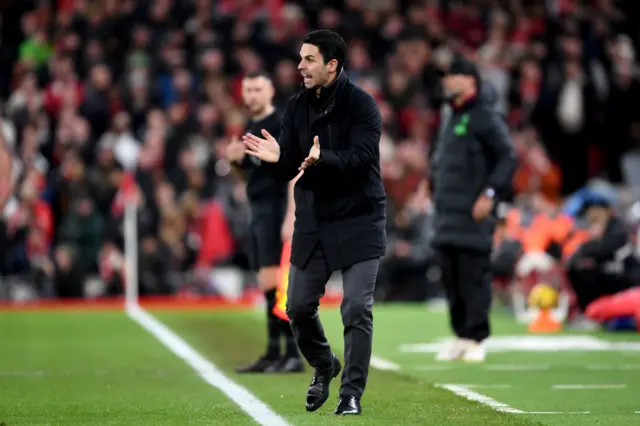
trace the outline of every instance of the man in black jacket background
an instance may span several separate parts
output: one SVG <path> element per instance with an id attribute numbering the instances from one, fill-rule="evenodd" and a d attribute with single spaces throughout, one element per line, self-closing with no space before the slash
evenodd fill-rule
<path id="1" fill-rule="evenodd" d="M 372 304 L 380 257 L 386 253 L 386 197 L 381 177 L 379 145 L 382 123 L 380 113 L 374 99 L 350 81 L 343 69 L 347 46 L 341 36 L 328 30 L 317 30 L 306 35 L 301 46 L 299 69 L 303 77 L 303 89 L 286 103 L 279 141 L 263 129 L 262 138 L 249 134 L 244 137 L 247 153 L 262 160 L 274 176 L 288 181 L 304 170 L 293 191 L 296 207 L 287 306 L 287 312 L 301 352 L 315 371 L 307 396 L 306 410 L 315 411 L 328 399 L 330 381 L 340 373 L 341 365 L 331 350 L 318 317 L 319 300 L 333 271 L 342 271 L 344 292 L 341 312 L 344 326 L 345 364 L 336 414 L 361 414 L 360 399 L 365 389 L 371 354 L 373 326 Z"/>
<path id="2" fill-rule="evenodd" d="M 442 275 L 442 282 L 447 292 L 449 303 L 451 325 L 457 337 L 454 344 L 437 355 L 438 360 L 452 360 L 462 358 L 467 361 L 483 361 L 486 353 L 481 343 L 490 335 L 489 318 L 492 278 L 490 268 L 490 257 L 496 220 L 495 211 L 496 198 L 509 189 L 516 166 L 516 159 L 504 117 L 494 108 L 497 98 L 494 90 L 487 84 L 482 84 L 475 65 L 462 58 L 456 58 L 444 73 L 443 83 L 450 99 L 451 114 L 441 124 L 438 140 L 431 156 L 433 199 L 435 210 L 433 245 L 437 249 Z"/>
<path id="3" fill-rule="evenodd" d="M 576 295 L 577 303 L 581 312 L 585 312 L 588 305 L 592 302 L 601 297 L 615 294 L 640 285 L 640 263 L 637 257 L 627 228 L 623 220 L 614 213 L 613 207 L 607 199 L 591 199 L 583 208 L 590 239 L 581 245 L 568 261 L 568 276 Z M 599 328 L 599 324 L 587 320 L 584 316 L 580 316 L 570 324 L 575 329 L 587 330 Z"/>

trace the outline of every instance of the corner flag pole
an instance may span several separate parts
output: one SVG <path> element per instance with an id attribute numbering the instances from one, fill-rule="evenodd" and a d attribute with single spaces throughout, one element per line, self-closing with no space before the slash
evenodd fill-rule
<path id="1" fill-rule="evenodd" d="M 124 201 L 124 240 L 125 248 L 124 252 L 125 256 L 125 308 L 134 308 L 138 306 L 138 253 L 137 204 L 135 198 L 136 191 L 134 178 L 132 170 L 125 174 L 122 190 Z"/>

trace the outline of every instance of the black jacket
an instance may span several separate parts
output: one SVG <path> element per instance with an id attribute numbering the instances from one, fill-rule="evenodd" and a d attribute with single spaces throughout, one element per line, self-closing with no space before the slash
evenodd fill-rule
<path id="1" fill-rule="evenodd" d="M 434 246 L 439 247 L 452 247 L 487 252 L 491 251 L 496 219 L 494 215 L 479 223 L 473 219 L 472 212 L 475 201 L 487 188 L 493 188 L 498 194 L 503 193 L 510 188 L 517 162 L 505 119 L 495 108 L 498 98 L 491 85 L 484 84 L 478 96 L 465 104 L 460 108 L 452 108 L 450 117 L 443 122 L 437 142 L 431 156 L 431 173 L 433 197 L 436 212 Z"/>
<path id="2" fill-rule="evenodd" d="M 261 167 L 261 160 L 251 156 L 245 155 L 242 161 L 238 165 L 246 175 L 247 183 L 247 195 L 252 206 L 261 205 L 269 205 L 275 203 L 280 203 L 286 200 L 287 192 L 287 186 L 286 182 L 275 180 L 268 171 Z M 255 121 L 251 120 L 248 124 L 245 133 L 251 133 L 257 135 L 261 135 L 261 129 L 266 129 L 274 138 L 279 139 L 280 131 L 281 116 L 276 110 L 272 114 L 259 121 Z"/>
<path id="3" fill-rule="evenodd" d="M 319 98 L 311 91 L 303 90 L 288 100 L 284 113 L 279 141 L 281 153 L 278 163 L 263 165 L 277 178 L 288 181 L 297 176 L 299 167 L 307 156 L 313 144 L 313 137 L 318 135 L 321 151 L 321 161 L 306 170 L 295 186 L 296 217 L 292 245 L 291 264 L 304 269 L 316 245 L 320 243 L 330 270 L 338 270 L 364 260 L 384 256 L 386 246 L 386 197 L 380 172 L 379 142 L 381 135 L 382 121 L 377 105 L 372 97 L 351 82 L 343 71 L 333 84 L 322 91 Z"/>
<path id="4" fill-rule="evenodd" d="M 593 260 L 599 268 L 605 272 L 617 275 L 624 275 L 635 281 L 640 280 L 640 264 L 634 250 L 629 231 L 621 219 L 615 216 L 611 216 L 608 221 L 603 234 L 600 238 L 593 239 L 582 244 L 569 261 L 570 267 L 574 265 L 580 260 L 587 258 Z"/>

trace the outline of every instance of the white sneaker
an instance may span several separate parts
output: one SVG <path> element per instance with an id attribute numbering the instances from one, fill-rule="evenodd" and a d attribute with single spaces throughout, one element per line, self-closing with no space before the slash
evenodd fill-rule
<path id="1" fill-rule="evenodd" d="M 452 361 L 457 360 L 462 358 L 467 348 L 472 342 L 468 340 L 464 339 L 458 339 L 450 346 L 445 348 L 439 352 L 436 356 L 436 361 Z"/>
<path id="2" fill-rule="evenodd" d="M 470 342 L 467 346 L 462 358 L 466 362 L 474 362 L 472 363 L 484 362 L 486 358 L 486 349 L 482 343 L 474 342 Z"/>

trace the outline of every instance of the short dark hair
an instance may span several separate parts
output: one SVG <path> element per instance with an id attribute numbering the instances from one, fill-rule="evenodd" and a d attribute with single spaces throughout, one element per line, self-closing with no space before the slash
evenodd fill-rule
<path id="1" fill-rule="evenodd" d="M 347 48 L 345 41 L 338 33 L 324 29 L 323 29 L 310 32 L 305 35 L 302 41 L 305 44 L 310 44 L 316 46 L 323 58 L 325 64 L 334 59 L 339 63 L 337 68 L 338 72 L 342 69 L 345 59 Z"/>
<path id="2" fill-rule="evenodd" d="M 266 71 L 261 69 L 259 70 L 252 71 L 246 74 L 244 78 L 247 79 L 252 79 L 256 78 L 263 77 L 270 81 L 271 81 L 271 77 L 269 73 Z"/>

